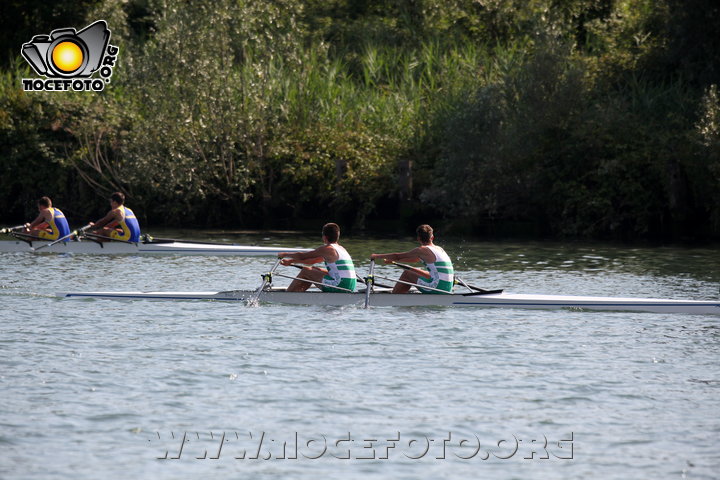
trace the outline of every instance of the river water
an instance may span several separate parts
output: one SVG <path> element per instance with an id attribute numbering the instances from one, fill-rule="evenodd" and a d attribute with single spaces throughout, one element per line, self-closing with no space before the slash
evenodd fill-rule
<path id="1" fill-rule="evenodd" d="M 63 300 L 52 297 L 55 291 L 92 290 L 202 290 L 253 289 L 273 262 L 271 258 L 167 257 L 0 254 L 0 479 L 173 479 L 205 477 L 278 479 L 359 478 L 633 479 L 660 478 L 714 479 L 720 471 L 720 317 L 664 314 L 423 308 L 292 307 L 277 305 L 244 306 L 236 303 Z M 711 299 L 719 297 L 720 254 L 717 248 L 632 247 L 546 243 L 484 243 L 455 240 L 442 242 L 466 281 L 511 292 Z M 364 275 L 369 253 L 413 248 L 412 239 L 349 238 L 343 241 Z M 213 239 L 260 245 L 315 246 L 319 237 L 265 234 Z M 391 267 L 381 267 L 382 275 L 398 276 Z M 200 232 L 189 232 L 188 238 L 202 239 Z"/>

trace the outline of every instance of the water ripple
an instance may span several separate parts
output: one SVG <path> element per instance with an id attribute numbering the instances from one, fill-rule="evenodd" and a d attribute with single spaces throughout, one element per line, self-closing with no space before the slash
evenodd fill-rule
<path id="1" fill-rule="evenodd" d="M 266 271 L 272 259 L 103 257 L 102 261 L 88 256 L 8 255 L 0 263 L 0 360 L 1 478 L 54 479 L 95 479 L 98 471 L 111 478 L 185 478 L 209 474 L 263 478 L 473 478 L 480 475 L 489 478 L 714 478 L 719 468 L 716 451 L 719 378 L 720 330 L 716 317 L 610 313 L 428 309 L 292 307 L 263 305 L 253 308 L 221 302 L 201 303 L 66 301 L 51 297 L 56 290 L 219 290 L 257 287 L 257 272 Z M 717 250 L 538 244 L 501 244 L 459 242 L 446 245 L 468 282 L 524 292 L 716 298 L 720 267 Z M 400 441 L 391 460 L 235 460 L 232 455 L 213 461 L 196 459 L 219 444 L 209 433 L 253 433 L 253 443 L 263 432 L 279 446 L 295 433 L 337 440 L 349 432 L 357 436 L 356 448 L 367 438 L 435 439 L 429 457 L 413 461 L 402 455 Z M 454 442 L 477 435 L 489 460 L 436 459 L 449 432 Z M 557 442 L 573 432 L 575 460 L 526 460 L 532 440 L 547 437 L 550 453 L 559 453 Z M 397 241 L 350 240 L 347 247 L 365 259 L 372 250 L 397 250 Z M 195 434 L 183 460 L 157 460 L 167 451 L 177 451 L 183 431 Z M 497 441 L 524 438 L 516 457 L 501 461 Z"/>

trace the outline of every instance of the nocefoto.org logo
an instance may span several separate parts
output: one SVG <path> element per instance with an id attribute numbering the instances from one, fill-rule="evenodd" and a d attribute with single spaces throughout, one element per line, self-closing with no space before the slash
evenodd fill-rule
<path id="1" fill-rule="evenodd" d="M 38 75 L 46 78 L 22 78 L 23 91 L 102 91 L 111 78 L 118 54 L 118 47 L 109 44 L 110 32 L 104 20 L 99 20 L 79 31 L 72 28 L 55 29 L 48 35 L 35 35 L 30 42 L 22 44 L 21 53 Z M 94 73 L 99 71 L 99 78 L 90 78 Z"/>

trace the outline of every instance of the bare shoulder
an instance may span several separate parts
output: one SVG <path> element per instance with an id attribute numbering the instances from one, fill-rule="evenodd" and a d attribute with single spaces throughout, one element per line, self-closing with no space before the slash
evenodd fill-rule
<path id="1" fill-rule="evenodd" d="M 318 247 L 314 250 L 313 249 L 312 253 L 321 254 L 330 250 L 333 250 L 329 245 L 325 244 Z"/>
<path id="2" fill-rule="evenodd" d="M 415 255 L 426 263 L 430 263 L 435 261 L 435 256 L 433 252 L 429 247 L 425 245 L 421 245 L 412 251 Z"/>
<path id="3" fill-rule="evenodd" d="M 320 253 L 327 262 L 332 263 L 339 259 L 339 254 L 335 248 L 330 244 L 326 244 L 318 249 Z"/>
<path id="4" fill-rule="evenodd" d="M 327 245 L 323 245 L 318 247 L 313 250 L 296 254 L 299 257 L 305 259 L 321 257 L 325 255 Z"/>
<path id="5" fill-rule="evenodd" d="M 423 245 L 421 245 L 407 252 L 409 254 L 416 255 L 420 255 L 423 253 L 430 251 L 428 247 Z"/>

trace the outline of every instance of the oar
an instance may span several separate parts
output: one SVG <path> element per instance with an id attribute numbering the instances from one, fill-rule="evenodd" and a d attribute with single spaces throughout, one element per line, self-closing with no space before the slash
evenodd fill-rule
<path id="1" fill-rule="evenodd" d="M 279 273 L 275 273 L 275 276 L 286 278 L 296 281 L 304 282 L 313 285 L 318 285 L 319 283 L 318 281 L 305 279 Z M 322 285 L 327 287 L 353 294 L 355 293 L 354 291 L 343 287 L 328 285 Z"/>
<path id="2" fill-rule="evenodd" d="M 39 240 L 37 236 L 32 235 L 17 231 L 13 232 L 12 231 L 9 235 L 15 238 L 25 241 L 30 242 Z"/>
<path id="3" fill-rule="evenodd" d="M 25 227 L 24 223 L 23 225 L 15 226 L 16 227 L 11 227 L 0 229 L 0 234 L 8 234 L 14 231 Z"/>
<path id="4" fill-rule="evenodd" d="M 415 283 L 407 282 L 396 278 L 395 282 L 426 290 L 436 291 L 436 292 L 449 295 L 452 295 L 452 293 L 447 291 L 427 286 L 421 286 Z M 381 276 L 376 277 L 379 278 L 389 280 L 394 280 L 387 277 Z"/>
<path id="5" fill-rule="evenodd" d="M 467 288 L 475 291 L 475 293 L 467 294 L 465 295 L 482 294 L 494 294 L 501 293 L 504 291 L 501 289 L 491 290 L 483 289 L 483 288 L 468 284 L 458 277 L 454 276 L 455 280 L 459 283 Z M 418 273 L 422 272 L 421 270 L 411 266 L 402 263 L 392 262 L 395 265 L 401 268 L 415 271 Z"/>
<path id="6" fill-rule="evenodd" d="M 428 274 L 420 269 L 417 268 L 410 265 L 405 264 L 396 262 L 393 261 L 392 264 L 406 270 L 411 270 L 426 278 L 430 277 L 429 276 Z"/>
<path id="7" fill-rule="evenodd" d="M 253 295 L 246 303 L 248 305 L 252 305 L 256 304 L 258 300 L 260 295 L 267 284 L 272 282 L 272 275 L 281 262 L 283 260 L 279 258 L 268 273 L 262 275 L 263 280 L 260 286 Z"/>
<path id="8" fill-rule="evenodd" d="M 106 236 L 90 233 L 84 233 L 84 237 L 89 238 L 92 240 L 104 240 L 123 243 L 132 244 L 136 244 L 137 242 L 128 241 L 126 240 L 113 238 L 108 236 Z"/>
<path id="9" fill-rule="evenodd" d="M 383 288 L 392 288 L 392 286 L 375 282 L 373 282 L 373 285 L 376 286 Z M 356 272 L 356 279 L 363 284 L 367 284 L 364 278 L 359 276 Z M 304 267 L 303 265 L 293 264 L 290 265 L 292 266 L 299 269 L 303 269 Z"/>
<path id="10" fill-rule="evenodd" d="M 371 259 L 370 264 L 369 273 L 367 277 L 365 278 L 366 290 L 364 307 L 366 310 L 369 306 L 370 293 L 374 284 L 374 269 L 375 263 L 374 259 Z"/>
<path id="11" fill-rule="evenodd" d="M 374 288 L 375 286 L 383 288 L 390 288 L 388 289 L 394 288 L 390 285 L 376 282 L 374 278 L 372 284 Z M 356 276 L 357 280 L 361 282 L 362 284 L 366 284 L 366 280 L 358 275 L 356 273 Z"/>
<path id="12" fill-rule="evenodd" d="M 454 276 L 455 280 L 460 284 L 471 290 L 471 293 L 462 294 L 465 296 L 479 295 L 492 294 L 498 294 L 503 292 L 503 289 L 488 290 L 468 284 L 458 277 Z"/>
<path id="13" fill-rule="evenodd" d="M 74 231 L 69 234 L 50 243 L 42 245 L 36 248 L 33 248 L 33 251 L 37 251 L 43 248 L 52 246 L 69 238 L 74 235 L 78 235 L 83 232 L 87 229 L 93 226 L 89 224 Z"/>

